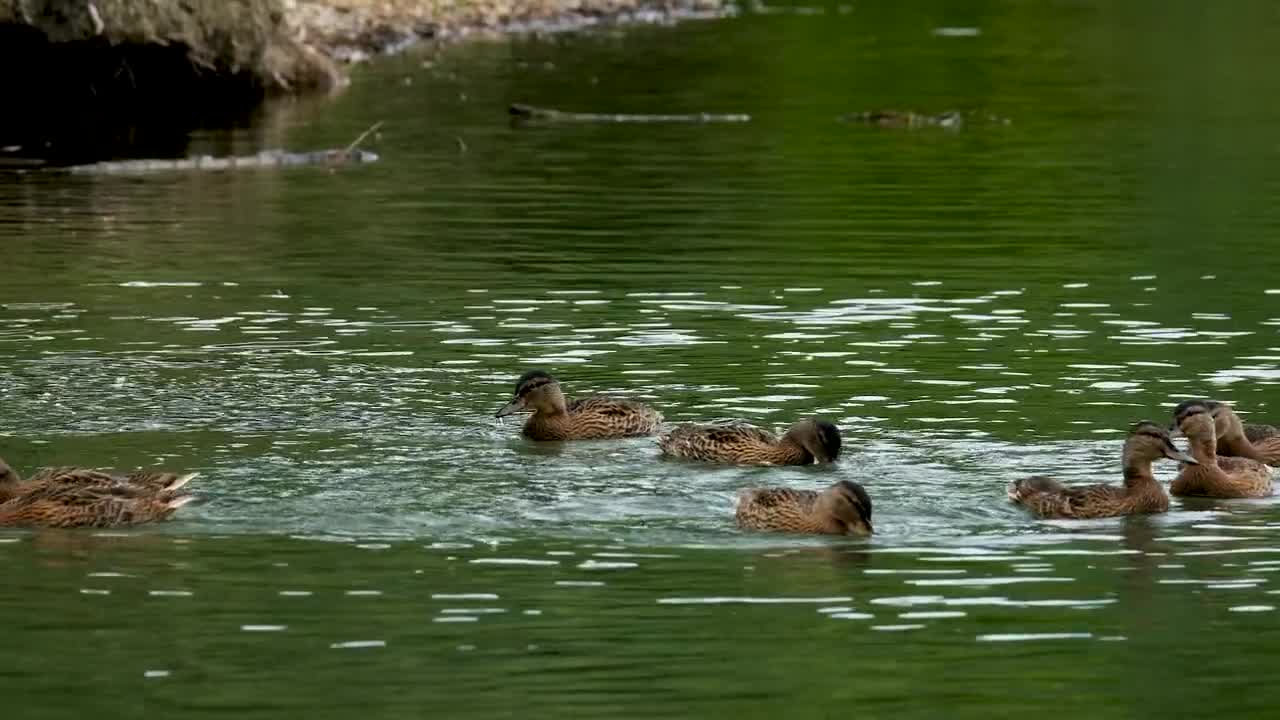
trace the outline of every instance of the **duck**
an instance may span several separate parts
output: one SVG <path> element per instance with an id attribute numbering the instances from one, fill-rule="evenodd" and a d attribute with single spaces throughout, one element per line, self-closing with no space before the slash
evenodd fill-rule
<path id="1" fill-rule="evenodd" d="M 74 528 L 79 527 L 106 528 L 123 527 L 168 519 L 180 508 L 193 500 L 194 496 L 178 492 L 199 474 L 180 475 L 166 472 L 142 471 L 123 476 L 72 466 L 43 469 L 24 481 L 12 467 L 0 459 L 0 527 Z"/>
<path id="2" fill-rule="evenodd" d="M 1175 427 L 1179 417 L 1191 408 L 1198 406 L 1207 410 L 1213 419 L 1216 430 L 1216 452 L 1218 457 L 1231 456 L 1245 458 L 1271 465 L 1280 465 L 1280 435 L 1272 425 L 1245 425 L 1229 404 L 1211 400 L 1186 400 L 1174 408 Z"/>
<path id="3" fill-rule="evenodd" d="M 650 406 L 636 401 L 596 396 L 567 400 L 558 381 L 545 370 L 530 370 L 521 376 L 516 383 L 514 398 L 495 414 L 498 418 L 524 411 L 532 413 L 522 426 L 522 435 L 534 441 L 559 441 L 637 437 L 653 435 L 657 432 L 662 421 L 662 414 Z"/>
<path id="4" fill-rule="evenodd" d="M 1170 503 L 1168 495 L 1154 477 L 1151 466 L 1156 459 L 1167 458 L 1195 465 L 1198 461 L 1175 446 L 1167 430 L 1153 422 L 1141 421 L 1131 427 L 1123 447 L 1122 458 L 1124 478 L 1124 486 L 1101 484 L 1067 487 L 1049 477 L 1037 476 L 1013 481 L 1007 488 L 1008 498 L 1041 519 L 1086 519 L 1166 512 Z"/>
<path id="5" fill-rule="evenodd" d="M 871 498 L 861 484 L 843 479 L 820 491 L 779 488 L 747 488 L 739 491 L 735 521 L 740 529 L 796 533 L 865 536 L 873 535 Z"/>
<path id="6" fill-rule="evenodd" d="M 1226 405 L 1219 404 L 1215 407 L 1203 402 L 1180 403 L 1180 411 L 1175 418 L 1176 427 L 1188 438 L 1191 453 L 1197 462 L 1184 467 L 1171 485 L 1172 494 L 1180 496 L 1203 496 L 1219 498 L 1248 498 L 1269 497 L 1273 492 L 1272 469 L 1262 462 L 1247 457 L 1223 457 L 1216 454 L 1217 440 L 1225 422 L 1229 431 L 1238 431 L 1239 421 Z"/>
<path id="7" fill-rule="evenodd" d="M 781 438 L 763 429 L 745 422 L 735 420 L 704 424 L 678 425 L 659 437 L 658 444 L 663 456 L 728 464 L 780 465 L 803 465 L 815 463 L 832 463 L 838 459 L 841 447 L 841 436 L 838 427 L 830 421 L 817 418 L 804 418 L 793 424 Z"/>

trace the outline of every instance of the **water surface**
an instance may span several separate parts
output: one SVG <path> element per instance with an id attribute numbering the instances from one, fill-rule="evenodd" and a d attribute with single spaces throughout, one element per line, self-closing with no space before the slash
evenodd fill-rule
<path id="1" fill-rule="evenodd" d="M 1218 9 L 994 2 L 963 10 L 946 3 L 761 8 L 722 22 L 425 49 L 360 68 L 351 91 L 331 103 L 274 106 L 250 127 L 194 135 L 192 153 L 341 146 L 381 119 L 380 165 L 352 169 L 71 179 L 36 175 L 0 177 L 4 280 L 0 287 L 0 453 L 19 468 L 65 463 L 197 469 L 202 500 L 169 524 L 123 533 L 5 533 L 0 560 L 9 573 L 0 689 L 22 716 L 477 717 L 835 716 L 852 714 L 981 717 L 1044 709 L 1092 717 L 1260 715 L 1276 703 L 1262 672 L 1276 647 L 1280 514 L 1275 501 L 1176 501 L 1168 516 L 1078 523 L 1037 523 L 1005 503 L 1004 484 L 1033 472 L 1078 481 L 1119 478 L 1119 444 L 1130 422 L 1166 418 L 1177 399 L 1207 394 L 1265 421 L 1280 368 L 1280 285 L 1266 249 L 1277 228 L 1276 79 L 1264 72 L 1280 17 L 1263 2 Z M 735 415 L 777 429 L 808 413 L 830 416 L 844 429 L 847 454 L 836 468 L 717 468 L 660 461 L 650 439 L 535 447 L 492 416 L 525 368 L 550 368 L 573 394 L 603 392 L 647 400 L 674 422 Z M 731 525 L 734 491 L 755 484 L 818 488 L 843 477 L 864 482 L 874 499 L 877 537 L 856 542 L 741 534 Z M 512 101 L 599 112 L 749 112 L 752 123 L 727 126 L 510 126 L 503 110 Z M 974 112 L 960 131 L 883 129 L 838 122 L 842 113 L 879 109 Z"/>

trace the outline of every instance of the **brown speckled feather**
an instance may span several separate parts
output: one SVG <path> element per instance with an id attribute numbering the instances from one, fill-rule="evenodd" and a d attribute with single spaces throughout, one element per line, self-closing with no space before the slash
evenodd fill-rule
<path id="1" fill-rule="evenodd" d="M 1172 494 L 1182 496 L 1200 496 L 1222 498 L 1251 498 L 1270 497 L 1273 493 L 1272 470 L 1266 464 L 1245 458 L 1217 456 L 1215 464 L 1203 461 L 1199 466 L 1184 466 L 1169 488 Z"/>
<path id="2" fill-rule="evenodd" d="M 1219 438 L 1216 445 L 1216 453 L 1219 458 L 1228 457 L 1242 457 L 1272 465 L 1280 465 L 1280 435 L 1265 436 L 1255 440 L 1247 439 L 1248 430 L 1228 437 Z"/>
<path id="3" fill-rule="evenodd" d="M 1280 435 L 1280 429 L 1275 426 L 1262 424 L 1248 424 L 1244 426 L 1244 431 L 1247 439 L 1256 445 L 1262 440 L 1275 437 Z"/>
<path id="4" fill-rule="evenodd" d="M 1152 473 L 1152 462 L 1157 459 L 1192 460 L 1190 456 L 1176 448 L 1165 428 L 1144 420 L 1132 426 L 1123 446 L 1122 463 L 1124 470 L 1124 486 L 1097 484 L 1068 487 L 1048 477 L 1036 476 L 1014 481 L 1007 486 L 1007 496 L 1011 501 L 1024 507 L 1038 517 L 1049 519 L 1087 519 L 1166 512 L 1170 503 L 1169 498 Z"/>
<path id="5" fill-rule="evenodd" d="M 710 462 L 749 464 L 795 465 L 809 464 L 814 461 L 813 456 L 800 445 L 789 440 L 782 440 L 766 430 L 744 423 L 735 422 L 715 425 L 680 425 L 659 437 L 658 443 L 663 455 Z"/>
<path id="6" fill-rule="evenodd" d="M 1262 457 L 1262 461 L 1270 465 L 1280 465 L 1280 435 L 1272 435 L 1250 442 Z"/>
<path id="7" fill-rule="evenodd" d="M 1229 405 L 1220 402 L 1192 400 L 1180 403 L 1175 410 L 1175 422 L 1187 437 L 1191 451 L 1198 464 L 1184 465 L 1171 486 L 1172 494 L 1224 498 L 1269 497 L 1272 493 L 1272 469 L 1259 460 L 1265 457 L 1265 450 L 1271 447 L 1280 448 L 1280 438 L 1263 440 L 1257 445 L 1248 442 L 1239 419 Z M 1238 452 L 1227 453 L 1229 449 L 1246 452 L 1254 458 L 1240 456 Z"/>
<path id="8" fill-rule="evenodd" d="M 662 418 L 659 412 L 648 406 L 635 401 L 594 396 L 570 401 L 567 405 L 567 412 L 560 414 L 535 413 L 526 422 L 523 428 L 523 435 L 535 440 L 563 440 L 625 438 L 652 435 L 657 430 Z"/>
<path id="9" fill-rule="evenodd" d="M 761 488 L 740 491 L 736 519 L 738 526 L 747 529 L 812 533 L 826 533 L 824 522 L 814 514 L 813 509 L 819 493 L 815 491 L 780 488 Z"/>
<path id="10" fill-rule="evenodd" d="M 520 412 L 532 412 L 521 431 L 528 438 L 540 441 L 554 441 L 621 438 L 651 435 L 657 431 L 663 417 L 658 411 L 640 402 L 596 396 L 571 401 L 566 399 L 558 381 L 545 370 L 530 370 L 517 381 L 513 399 L 496 413 L 497 418 Z"/>
<path id="11" fill-rule="evenodd" d="M 169 473 L 144 471 L 125 476 L 116 476 L 100 471 L 75 467 L 45 468 L 16 487 L 12 497 L 0 504 L 0 526 L 77 527 L 118 527 L 165 519 L 193 498 L 178 491 L 196 475 L 180 475 Z"/>
<path id="12" fill-rule="evenodd" d="M 125 483 L 156 492 L 173 489 L 175 483 L 179 488 L 195 475 L 181 475 L 167 472 L 149 471 L 138 471 L 125 476 L 114 475 L 102 471 L 72 466 L 41 468 L 21 485 L 26 486 L 49 483 L 81 485 L 113 485 Z"/>
<path id="13" fill-rule="evenodd" d="M 740 491 L 735 515 L 738 526 L 744 529 L 798 533 L 852 535 L 867 535 L 873 532 L 871 524 L 872 501 L 860 484 L 841 480 L 822 492 L 784 488 L 750 488 Z"/>
<path id="14" fill-rule="evenodd" d="M 1169 506 L 1169 498 L 1158 484 L 1135 493 L 1123 487 L 1101 484 L 1066 487 L 1048 478 L 1038 476 L 1013 482 L 1007 494 L 1012 501 L 1021 505 L 1038 517 L 1049 519 L 1087 519 L 1139 514 L 1167 512 Z"/>

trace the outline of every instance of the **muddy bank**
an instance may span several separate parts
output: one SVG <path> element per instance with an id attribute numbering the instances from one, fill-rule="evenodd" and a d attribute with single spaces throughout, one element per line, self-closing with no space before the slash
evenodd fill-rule
<path id="1" fill-rule="evenodd" d="M 347 65 L 427 39 L 449 40 L 481 33 L 550 32 L 607 23 L 668 22 L 682 17 L 715 16 L 728 7 L 727 0 L 181 0 L 0 0 L 0 62 L 9 69 L 5 113 L 0 113 L 0 160 L 18 154 L 66 164 L 122 157 L 167 157 L 180 155 L 190 128 L 244 125 L 266 96 L 329 93 L 347 85 Z"/>
<path id="2" fill-rule="evenodd" d="M 45 94 L 84 99 L 155 94 L 207 96 L 212 89 L 220 100 L 338 88 L 346 82 L 342 64 L 398 49 L 424 38 L 447 39 L 482 33 L 565 30 L 605 22 L 663 22 L 683 16 L 715 14 L 725 3 L 719 0 L 183 0 L 0 0 L 0 56 L 9 68 L 24 68 L 18 79 L 18 97 L 45 88 Z"/>

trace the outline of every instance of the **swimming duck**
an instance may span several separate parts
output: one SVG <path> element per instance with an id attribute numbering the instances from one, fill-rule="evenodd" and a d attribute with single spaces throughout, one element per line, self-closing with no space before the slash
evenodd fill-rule
<path id="1" fill-rule="evenodd" d="M 1067 487 L 1048 477 L 1036 476 L 1015 481 L 1007 487 L 1008 498 L 1042 518 L 1083 519 L 1166 512 L 1169 506 L 1169 497 L 1153 476 L 1151 466 L 1153 461 L 1163 457 L 1196 465 L 1196 459 L 1177 449 L 1167 430 L 1153 423 L 1144 421 L 1132 426 L 1123 448 L 1124 487 L 1102 484 Z"/>
<path id="2" fill-rule="evenodd" d="M 1192 407 L 1199 406 L 1207 410 L 1213 419 L 1216 430 L 1216 452 L 1220 459 L 1225 455 L 1246 458 L 1271 465 L 1280 465 L 1280 437 L 1272 425 L 1245 425 L 1229 404 L 1211 400 L 1189 400 L 1181 403 L 1174 409 L 1175 427 L 1179 417 Z"/>
<path id="3" fill-rule="evenodd" d="M 531 370 L 520 377 L 516 384 L 514 399 L 496 413 L 497 418 L 523 411 L 533 412 L 522 428 L 523 435 L 533 440 L 550 441 L 620 438 L 653 435 L 657 430 L 663 416 L 656 410 L 636 401 L 595 396 L 567 401 L 559 384 L 549 373 L 541 370 Z"/>
<path id="4" fill-rule="evenodd" d="M 1223 457 L 1216 454 L 1217 438 L 1224 421 L 1229 427 L 1233 419 L 1238 431 L 1239 421 L 1226 405 L 1218 404 L 1216 419 L 1211 405 L 1201 402 L 1188 402 L 1179 405 L 1180 411 L 1175 418 L 1176 425 L 1188 439 L 1191 453 L 1198 463 L 1184 467 L 1172 484 L 1171 491 L 1174 495 L 1186 495 L 1231 498 L 1269 497 L 1272 493 L 1272 469 L 1263 463 L 1246 457 Z"/>
<path id="5" fill-rule="evenodd" d="M 872 534 L 872 500 L 860 484 L 846 480 L 835 483 L 821 492 L 780 488 L 749 488 L 740 491 L 736 513 L 737 526 L 744 529 L 800 533 L 866 536 Z"/>
<path id="6" fill-rule="evenodd" d="M 832 423 L 823 419 L 807 418 L 797 422 L 780 438 L 765 430 L 741 421 L 730 421 L 721 423 L 680 425 L 659 437 L 658 443 L 663 455 L 712 462 L 742 464 L 800 465 L 815 463 L 829 463 L 837 460 L 841 447 L 840 430 Z"/>
<path id="7" fill-rule="evenodd" d="M 84 527 L 119 527 L 166 519 L 195 497 L 177 492 L 198 474 L 177 475 L 170 473 L 143 471 L 124 476 L 115 476 L 99 471 L 75 467 L 45 468 L 25 481 L 4 461 L 0 459 L 0 526 L 52 527 L 61 528 Z"/>

